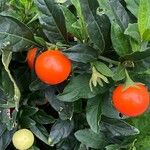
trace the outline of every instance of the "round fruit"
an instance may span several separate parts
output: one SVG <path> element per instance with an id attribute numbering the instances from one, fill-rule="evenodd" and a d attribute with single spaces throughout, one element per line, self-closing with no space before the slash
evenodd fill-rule
<path id="1" fill-rule="evenodd" d="M 53 85 L 58 84 L 62 82 L 67 79 L 71 71 L 71 61 L 61 52 L 57 50 L 48 50 L 39 55 L 36 60 L 35 65 L 35 71 L 37 75 L 40 80 L 47 84 Z"/>
<path id="2" fill-rule="evenodd" d="M 26 129 L 22 129 L 18 130 L 18 131 L 14 133 L 12 140 L 13 144 L 16 148 L 16 149 L 23 150 L 27 150 L 28 149 L 33 145 L 34 141 L 34 136 L 30 130 Z"/>
<path id="3" fill-rule="evenodd" d="M 27 60 L 28 66 L 31 68 L 29 69 L 33 69 L 34 65 L 34 61 L 36 54 L 37 48 L 33 48 L 29 50 L 27 54 Z"/>
<path id="4" fill-rule="evenodd" d="M 113 92 L 112 99 L 114 106 L 119 112 L 126 116 L 134 117 L 140 115 L 146 111 L 149 105 L 149 99 L 150 101 L 148 90 L 144 85 L 139 83 L 135 83 L 135 85 L 131 86 L 126 89 L 125 90 L 123 85 L 119 85 Z"/>

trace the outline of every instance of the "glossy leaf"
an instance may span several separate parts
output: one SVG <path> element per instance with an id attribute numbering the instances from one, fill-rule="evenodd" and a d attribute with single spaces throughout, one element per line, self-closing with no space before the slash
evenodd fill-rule
<path id="1" fill-rule="evenodd" d="M 55 119 L 50 115 L 46 114 L 43 110 L 39 110 L 33 117 L 33 119 L 37 122 L 41 124 L 49 124 L 54 123 Z"/>
<path id="2" fill-rule="evenodd" d="M 71 2 L 74 6 L 76 9 L 77 15 L 79 19 L 78 18 L 79 25 L 81 28 L 81 30 L 80 30 L 83 41 L 87 41 L 88 37 L 87 31 L 86 24 L 84 21 L 83 13 L 82 12 L 80 2 L 76 0 L 71 0 Z"/>
<path id="3" fill-rule="evenodd" d="M 12 138 L 12 135 L 14 131 L 8 131 L 6 128 L 5 130 L 1 136 L 0 137 L 0 148 L 1 150 L 5 150 L 10 143 Z"/>
<path id="4" fill-rule="evenodd" d="M 139 8 L 138 13 L 138 25 L 141 37 L 143 40 L 150 40 L 150 8 L 149 10 L 150 6 L 150 0 L 140 0 Z"/>
<path id="5" fill-rule="evenodd" d="M 16 108 L 17 111 L 18 109 L 18 107 L 21 95 L 20 91 L 14 79 L 13 78 L 9 69 L 9 65 L 12 57 L 12 52 L 8 51 L 3 51 L 2 54 L 2 62 L 4 66 L 5 70 L 7 74 L 6 76 L 7 76 L 9 81 L 11 82 L 7 83 L 7 82 L 9 82 L 4 80 L 2 84 L 3 84 L 4 91 L 7 91 L 8 93 L 10 100 L 10 101 L 14 101 Z M 8 91 L 11 90 L 13 91 L 10 91 L 10 94 Z M 10 89 L 8 88 L 11 87 Z"/>
<path id="6" fill-rule="evenodd" d="M 98 61 L 94 62 L 94 64 L 95 68 L 96 66 L 97 71 L 101 73 L 106 76 L 111 77 L 113 76 L 113 72 L 111 70 L 107 65 L 102 62 Z"/>
<path id="7" fill-rule="evenodd" d="M 106 116 L 110 118 L 119 119 L 123 119 L 126 117 L 120 116 L 119 112 L 115 109 L 112 103 L 112 91 L 110 91 L 112 90 L 108 91 L 108 93 L 106 93 L 103 97 L 102 107 L 101 105 L 102 109 L 101 107 L 102 111 L 101 109 L 102 112 L 102 115 Z"/>
<path id="8" fill-rule="evenodd" d="M 91 40 L 96 46 L 100 51 L 100 52 L 104 51 L 105 47 L 105 42 L 101 27 L 102 24 L 100 16 L 97 16 L 96 11 L 98 7 L 98 3 L 97 0 L 93 1 L 87 0 L 79 0 L 81 8 L 82 13 L 86 24 L 88 33 Z"/>
<path id="9" fill-rule="evenodd" d="M 124 137 L 128 136 L 135 135 L 139 134 L 139 130 L 136 128 L 130 125 L 124 121 L 123 120 L 108 118 L 103 118 L 102 122 L 101 123 L 101 130 L 104 132 L 110 132 L 111 138 L 117 137 L 121 137 L 125 136 Z"/>
<path id="10" fill-rule="evenodd" d="M 97 51 L 91 47 L 87 46 L 88 45 L 79 44 L 77 45 L 76 45 L 72 47 L 71 47 L 68 49 L 64 51 L 67 56 L 72 60 L 77 62 L 81 62 L 86 63 L 91 62 L 95 60 L 96 60 L 97 56 Z"/>
<path id="11" fill-rule="evenodd" d="M 106 142 L 104 137 L 102 133 L 98 134 L 94 133 L 92 130 L 88 129 L 85 129 L 81 130 L 77 130 L 79 131 L 75 132 L 75 136 L 80 142 L 84 144 L 88 147 L 96 149 L 100 149 L 105 147 Z"/>
<path id="12" fill-rule="evenodd" d="M 81 27 L 78 20 L 77 21 L 77 17 L 66 7 L 62 5 L 61 7 L 63 11 L 65 17 L 67 30 L 70 34 L 71 33 L 72 36 L 74 36 L 81 41 L 82 41 L 81 28 Z"/>
<path id="13" fill-rule="evenodd" d="M 70 134 L 72 135 L 70 135 L 66 138 L 62 140 L 58 143 L 57 142 L 56 149 L 60 150 L 63 149 L 67 149 L 80 150 L 78 149 L 79 147 L 79 143 L 75 137 L 73 136 L 75 135 Z"/>
<path id="14" fill-rule="evenodd" d="M 110 0 L 110 6 L 112 10 L 114 17 L 116 21 L 122 30 L 125 30 L 127 28 L 130 21 L 130 19 L 128 15 L 128 14 L 125 9 L 120 2 L 121 1 L 115 0 Z"/>
<path id="15" fill-rule="evenodd" d="M 129 60 L 137 61 L 150 57 L 150 48 L 149 48 L 145 49 L 145 50 L 140 52 L 138 51 L 125 56 L 124 58 L 125 58 Z"/>
<path id="16" fill-rule="evenodd" d="M 129 24 L 127 29 L 126 29 L 124 33 L 127 35 L 128 35 L 136 41 L 136 42 L 140 43 L 141 41 L 140 34 L 138 28 L 138 24 L 136 23 L 132 24 Z"/>
<path id="17" fill-rule="evenodd" d="M 133 1 L 129 0 L 125 0 L 125 1 L 127 5 L 127 7 L 134 16 L 137 17 L 138 16 L 138 12 L 139 0 L 131 0 Z"/>
<path id="18" fill-rule="evenodd" d="M 50 42 L 55 43 L 59 41 L 64 42 L 68 41 L 67 40 L 67 34 L 66 30 L 65 21 L 62 10 L 60 8 L 57 3 L 56 3 L 52 0 L 34 0 L 38 8 L 41 13 L 39 15 L 39 19 L 41 26 L 42 24 L 43 30 L 43 31 L 49 40 Z"/>
<path id="19" fill-rule="evenodd" d="M 120 27 L 120 28 L 123 32 L 127 27 L 130 21 L 130 20 L 129 16 L 127 12 L 123 6 L 120 1 L 116 0 L 98 0 L 100 8 L 102 8 L 105 13 L 109 18 L 111 20 L 111 24 L 113 21 L 117 22 L 117 23 Z"/>
<path id="20" fill-rule="evenodd" d="M 27 150 L 40 150 L 38 147 L 34 146 L 32 146 L 32 147 Z"/>
<path id="21" fill-rule="evenodd" d="M 62 101 L 71 102 L 79 100 L 81 98 L 85 98 L 85 99 L 94 97 L 95 96 L 99 93 L 103 93 L 105 91 L 105 87 L 101 88 L 98 86 L 92 90 L 94 91 L 92 93 L 89 86 L 90 76 L 87 74 L 82 74 L 84 75 L 79 75 L 73 78 L 70 83 L 66 86 L 63 92 L 64 93 L 59 94 L 57 97 L 58 99 Z"/>
<path id="22" fill-rule="evenodd" d="M 63 102 L 58 99 L 54 93 L 54 91 L 50 89 L 45 92 L 45 96 L 48 101 L 53 108 L 58 112 L 60 119 L 64 120 L 68 120 L 68 119 L 70 120 L 73 116 L 74 108 L 72 103 Z"/>
<path id="23" fill-rule="evenodd" d="M 112 78 L 114 81 L 119 81 L 125 78 L 125 67 L 121 65 L 119 65 L 116 69 L 114 74 Z"/>
<path id="24" fill-rule="evenodd" d="M 0 49 L 8 49 L 12 51 L 17 52 L 22 50 L 26 50 L 29 47 L 33 45 L 37 45 L 37 44 L 34 40 L 33 34 L 32 33 L 27 26 L 24 25 L 24 24 L 13 18 L 5 16 L 1 16 L 0 14 Z"/>
<path id="25" fill-rule="evenodd" d="M 131 48 L 132 46 L 132 51 L 136 52 L 134 51 L 140 51 L 141 49 L 142 44 L 140 34 L 138 28 L 138 24 L 136 23 L 132 24 L 129 24 L 127 29 L 125 30 L 124 34 L 128 35 L 130 37 L 129 41 L 130 39 Z"/>
<path id="26" fill-rule="evenodd" d="M 92 131 L 96 133 L 99 133 L 99 126 L 100 128 L 99 124 L 101 117 L 102 110 L 101 109 L 102 101 L 102 97 L 103 96 L 99 95 L 93 98 L 88 100 L 86 110 L 86 118 L 89 125 Z"/>
<path id="27" fill-rule="evenodd" d="M 48 133 L 44 126 L 39 124 L 35 124 L 37 125 L 30 126 L 30 130 L 34 133 L 37 138 L 38 138 L 46 144 L 49 145 L 48 140 Z"/>
<path id="28" fill-rule="evenodd" d="M 19 121 L 20 124 L 22 128 L 30 128 L 31 126 L 35 126 L 36 124 L 36 122 L 32 119 L 29 117 L 22 117 Z"/>
<path id="29" fill-rule="evenodd" d="M 115 50 L 119 56 L 123 56 L 128 54 L 132 52 L 130 46 L 127 36 L 125 35 L 124 34 L 119 25 L 115 22 L 112 23 L 111 32 L 111 37 L 113 46 Z"/>
<path id="30" fill-rule="evenodd" d="M 41 89 L 45 89 L 49 86 L 45 84 L 44 83 L 37 79 L 36 80 L 32 82 L 29 86 L 29 89 L 32 91 L 37 91 Z"/>
<path id="31" fill-rule="evenodd" d="M 74 125 L 73 120 L 64 120 L 66 121 L 61 120 L 57 120 L 57 122 L 54 122 L 56 123 L 52 126 L 51 131 L 49 137 L 49 142 L 52 146 L 53 145 L 57 143 L 61 141 L 59 140 L 61 140 L 68 137 L 72 131 L 74 127 Z"/>
<path id="32" fill-rule="evenodd" d="M 38 110 L 38 108 L 34 107 L 27 106 L 23 106 L 22 109 L 22 114 L 21 112 L 22 117 L 25 117 L 34 115 Z"/>

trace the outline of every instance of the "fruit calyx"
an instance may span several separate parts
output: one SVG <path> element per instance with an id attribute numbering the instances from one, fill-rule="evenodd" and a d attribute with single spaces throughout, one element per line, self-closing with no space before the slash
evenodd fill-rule
<path id="1" fill-rule="evenodd" d="M 143 83 L 138 83 L 133 81 L 130 77 L 127 70 L 125 69 L 126 76 L 126 80 L 124 86 L 123 91 L 127 90 L 130 86 L 131 87 L 139 88 L 140 87 L 136 85 L 138 84 L 142 84 Z"/>

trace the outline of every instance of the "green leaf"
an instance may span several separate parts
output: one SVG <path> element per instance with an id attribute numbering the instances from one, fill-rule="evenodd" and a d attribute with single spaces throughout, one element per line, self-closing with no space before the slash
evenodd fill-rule
<path id="1" fill-rule="evenodd" d="M 114 107 L 112 103 L 112 91 L 110 90 L 103 96 L 103 101 L 102 106 L 101 110 L 102 108 L 102 113 L 105 117 L 106 116 L 110 118 L 118 119 L 122 119 L 124 118 L 120 117 L 119 113 Z"/>
<path id="2" fill-rule="evenodd" d="M 77 130 L 79 131 L 75 132 L 75 136 L 77 139 L 78 140 L 82 143 L 86 145 L 88 147 L 96 149 L 104 149 L 104 148 L 106 144 L 105 138 L 102 133 L 98 134 L 94 133 L 92 130 L 88 129 L 85 129 L 81 130 Z"/>
<path id="3" fill-rule="evenodd" d="M 128 10 L 136 17 L 138 17 L 138 12 L 139 4 L 139 0 L 125 0 Z"/>
<path id="4" fill-rule="evenodd" d="M 45 89 L 49 86 L 45 84 L 38 79 L 37 79 L 32 82 L 31 83 L 29 86 L 29 89 L 34 92 L 34 91 L 43 90 L 41 89 Z"/>
<path id="5" fill-rule="evenodd" d="M 140 34 L 138 28 L 138 24 L 136 23 L 132 24 L 129 24 L 127 29 L 125 30 L 124 34 L 128 35 L 130 38 L 130 42 L 132 49 L 132 51 L 140 51 L 142 43 L 141 44 L 141 39 Z"/>
<path id="6" fill-rule="evenodd" d="M 79 149 L 77 150 L 87 150 L 86 145 L 85 145 L 81 143 Z"/>
<path id="7" fill-rule="evenodd" d="M 14 129 L 14 125 L 16 124 L 17 111 L 15 110 L 14 109 L 12 113 L 11 110 L 12 109 L 0 109 L 1 113 L 0 114 L 0 122 L 1 122 L 6 125 L 7 129 L 10 131 Z"/>
<path id="8" fill-rule="evenodd" d="M 64 3 L 68 0 L 54 0 L 58 3 Z"/>
<path id="9" fill-rule="evenodd" d="M 6 128 L 2 135 L 0 135 L 0 149 L 2 150 L 6 150 L 6 149 L 11 142 L 12 136 L 14 131 L 12 130 L 13 131 L 8 131 Z"/>
<path id="10" fill-rule="evenodd" d="M 107 150 L 120 150 L 119 145 L 117 144 L 113 144 L 109 145 L 105 147 L 106 149 Z"/>
<path id="11" fill-rule="evenodd" d="M 113 14 L 112 9 L 111 9 L 109 0 L 97 0 L 99 4 L 100 8 L 101 9 L 102 9 L 104 13 L 108 16 L 111 21 L 115 19 L 114 17 L 115 16 L 111 14 Z"/>
<path id="12" fill-rule="evenodd" d="M 7 10 L 7 0 L 0 0 L 0 12 L 3 12 L 6 8 Z"/>
<path id="13" fill-rule="evenodd" d="M 98 16 L 96 13 L 98 7 L 98 3 L 97 0 L 93 1 L 87 0 L 79 0 L 82 12 L 86 25 L 89 36 L 91 40 L 96 46 L 100 51 L 101 52 L 103 52 L 105 48 L 105 42 L 102 31 L 101 27 L 102 23 L 101 16 Z"/>
<path id="14" fill-rule="evenodd" d="M 128 54 L 132 52 L 130 46 L 127 36 L 125 35 L 124 34 L 120 27 L 116 22 L 112 22 L 111 31 L 111 37 L 113 46 L 115 50 L 119 56 L 123 56 Z"/>
<path id="15" fill-rule="evenodd" d="M 144 84 L 149 88 L 150 88 L 150 81 L 149 83 L 150 79 L 150 74 L 146 72 L 149 72 L 149 70 L 145 71 L 145 73 L 142 72 L 143 70 L 142 71 L 143 67 L 141 70 L 138 70 L 136 71 L 140 73 L 136 75 L 138 76 L 133 77 L 135 78 L 134 79 L 136 82 L 140 82 Z M 139 65 L 136 66 L 139 67 Z M 140 67 L 142 67 L 141 65 Z"/>
<path id="16" fill-rule="evenodd" d="M 5 123 L 4 125 L 0 120 L 0 138 L 1 136 L 4 132 L 6 129 Z"/>
<path id="17" fill-rule="evenodd" d="M 120 1 L 116 0 L 98 0 L 100 8 L 104 10 L 103 11 L 109 18 L 111 22 L 115 21 L 119 25 L 121 30 L 124 31 L 127 27 L 129 23 L 130 20 L 127 12 L 123 6 Z"/>
<path id="18" fill-rule="evenodd" d="M 31 126 L 35 126 L 36 124 L 36 122 L 32 119 L 28 117 L 22 117 L 21 119 L 20 117 L 19 124 L 20 124 L 22 128 L 30 128 Z"/>
<path id="19" fill-rule="evenodd" d="M 37 122 L 41 124 L 49 124 L 54 123 L 55 119 L 50 115 L 46 114 L 43 110 L 39 110 L 33 117 L 33 119 Z"/>
<path id="20" fill-rule="evenodd" d="M 9 90 L 13 90 L 11 91 L 10 92 L 14 91 L 13 92 L 13 96 L 12 93 L 10 95 L 11 100 L 14 100 L 14 102 L 16 106 L 16 110 L 18 110 L 19 104 L 20 99 L 21 95 L 20 91 L 17 85 L 10 72 L 9 67 L 10 62 L 12 58 L 12 52 L 8 51 L 7 52 L 6 50 L 2 52 L 2 62 L 4 66 L 6 73 L 7 71 L 8 76 L 8 80 L 10 80 L 9 84 L 8 82 L 7 84 L 4 80 L 3 82 L 3 86 L 8 93 Z M 11 89 L 9 89 L 9 88 L 12 83 Z M 13 89 L 12 88 L 13 85 Z"/>
<path id="21" fill-rule="evenodd" d="M 74 127 L 74 122 L 71 120 L 64 120 L 64 121 L 59 119 L 59 120 L 56 121 L 58 122 L 54 122 L 56 123 L 52 126 L 51 131 L 49 137 L 49 142 L 51 146 L 52 144 L 52 146 L 57 143 L 61 141 L 59 140 L 61 140 L 68 137 L 72 131 Z"/>
<path id="22" fill-rule="evenodd" d="M 115 119 L 105 117 L 101 119 L 103 120 L 101 122 L 100 126 L 101 124 L 101 129 L 102 131 L 107 133 L 108 131 L 111 136 L 111 138 L 120 137 L 125 137 L 133 135 L 135 135 L 139 134 L 139 130 L 133 126 L 132 126 L 124 121 L 123 120 Z"/>
<path id="23" fill-rule="evenodd" d="M 107 67 L 107 65 L 102 62 L 98 61 L 97 61 L 93 63 L 97 70 L 99 72 L 108 77 L 112 77 L 113 75 L 113 73 L 109 67 Z"/>
<path id="24" fill-rule="evenodd" d="M 24 106 L 23 105 L 22 110 L 21 116 L 24 117 L 26 117 L 29 116 L 27 117 L 32 116 L 38 111 L 38 108 L 29 106 Z"/>
<path id="25" fill-rule="evenodd" d="M 29 87 L 30 82 L 31 84 L 31 71 L 30 73 L 29 68 L 26 67 L 28 66 L 24 66 L 23 68 L 22 64 L 19 68 L 19 66 L 12 69 L 11 70 L 14 78 L 20 90 L 20 92 L 22 92 L 28 89 Z M 20 55 L 16 55 L 19 53 L 13 53 L 12 62 L 14 59 L 18 61 L 16 62 L 20 61 L 22 63 L 23 60 L 24 62 L 24 57 L 23 59 Z"/>
<path id="26" fill-rule="evenodd" d="M 59 94 L 57 97 L 58 99 L 62 101 L 71 102 L 79 100 L 81 98 L 82 98 L 86 99 L 91 98 L 95 96 L 99 93 L 103 93 L 106 89 L 106 87 L 102 87 L 96 86 L 98 87 L 93 88 L 93 92 L 92 93 L 89 86 L 90 76 L 91 75 L 86 74 L 83 74 L 79 75 L 75 77 L 74 76 L 70 83 L 66 86 L 63 92 L 64 93 Z"/>
<path id="27" fill-rule="evenodd" d="M 91 47 L 88 46 L 83 44 L 78 44 L 64 51 L 67 56 L 72 60 L 78 62 L 86 63 L 96 60 L 97 56 L 97 51 Z"/>
<path id="28" fill-rule="evenodd" d="M 142 40 L 148 40 L 149 42 L 150 38 L 150 8 L 149 10 L 150 6 L 150 0 L 140 0 L 140 3 L 138 13 L 138 25 L 140 33 Z"/>
<path id="29" fill-rule="evenodd" d="M 64 150 L 80 150 L 78 149 L 79 147 L 79 143 L 75 137 L 75 136 L 71 134 L 72 135 L 70 135 L 66 138 L 62 140 L 58 143 L 57 142 L 56 148 L 59 150 L 63 149 Z"/>
<path id="30" fill-rule="evenodd" d="M 123 32 L 128 26 L 130 20 L 128 14 L 125 9 L 120 2 L 121 1 L 115 0 L 110 0 L 110 6 L 112 10 L 114 17 L 116 21 L 120 27 L 120 28 Z"/>
<path id="31" fill-rule="evenodd" d="M 123 65 L 119 65 L 115 71 L 114 76 L 111 78 L 115 81 L 119 81 L 122 80 L 126 77 L 125 74 L 125 67 Z"/>
<path id="32" fill-rule="evenodd" d="M 1 86 L 0 88 L 1 92 L 1 96 L 0 107 L 2 108 L 6 108 L 6 109 L 10 108 L 14 108 L 16 106 L 15 102 L 13 98 L 14 94 L 14 88 L 12 83 L 8 75 L 8 73 L 3 69 L 5 68 L 2 68 L 1 73 L 1 84 L 0 82 Z"/>
<path id="33" fill-rule="evenodd" d="M 135 61 L 139 61 L 144 59 L 150 57 L 150 47 L 149 47 L 143 51 L 140 52 L 138 51 L 125 56 L 124 58 L 130 60 Z"/>
<path id="34" fill-rule="evenodd" d="M 86 110 L 86 118 L 89 125 L 92 131 L 96 133 L 99 133 L 99 126 L 100 128 L 99 124 L 101 117 L 101 112 L 102 114 L 101 109 L 102 101 L 102 97 L 101 95 L 97 95 L 97 96 L 93 98 L 88 100 Z"/>
<path id="35" fill-rule="evenodd" d="M 112 144 L 105 147 L 106 149 L 107 150 L 123 150 L 121 149 L 130 150 L 136 150 L 135 143 L 137 140 L 138 139 L 134 139 L 134 141 L 131 140 L 133 139 L 129 140 L 131 139 L 126 139 L 128 140 L 125 140 L 122 142 L 118 144 Z"/>
<path id="36" fill-rule="evenodd" d="M 42 125 L 36 123 L 36 125 L 34 125 L 30 126 L 30 130 L 34 133 L 37 138 L 38 138 L 43 142 L 48 145 L 49 145 L 48 140 L 48 133 L 45 127 Z"/>
<path id="37" fill-rule="evenodd" d="M 1 16 L 0 14 L 0 49 L 8 49 L 12 51 L 16 52 L 27 49 L 29 47 L 33 45 L 37 45 L 37 44 L 34 40 L 33 34 L 32 33 L 27 26 L 26 26 L 22 23 L 15 19 L 7 16 Z"/>
<path id="38" fill-rule="evenodd" d="M 140 43 L 141 41 L 140 32 L 139 34 L 138 25 L 137 23 L 132 23 L 134 24 L 129 24 L 127 29 L 126 29 L 124 33 L 127 35 L 128 35 L 132 38 L 137 42 Z"/>
<path id="39" fill-rule="evenodd" d="M 62 42 L 66 42 L 67 40 L 67 33 L 65 23 L 65 19 L 63 15 L 63 13 L 61 9 L 58 5 L 57 3 L 56 3 L 52 0 L 34 0 L 38 8 L 41 13 L 39 15 L 39 19 L 41 26 L 42 24 L 43 30 L 43 31 L 49 40 L 49 41 L 53 43 L 57 43 L 58 41 Z"/>
<path id="40" fill-rule="evenodd" d="M 46 98 L 49 102 L 52 107 L 58 112 L 60 119 L 64 120 L 68 120 L 68 119 L 70 120 L 73 116 L 74 108 L 72 103 L 63 102 L 57 99 L 56 95 L 55 94 L 53 89 L 51 89 L 53 88 L 49 89 L 45 92 L 45 96 Z"/>
<path id="41" fill-rule="evenodd" d="M 131 139 L 127 139 L 122 142 L 118 144 L 112 144 L 105 147 L 106 149 L 107 150 L 120 150 L 124 149 L 129 150 L 136 150 L 135 143 L 137 139 L 134 139 L 134 141 L 131 137 Z"/>
<path id="42" fill-rule="evenodd" d="M 46 41 L 41 37 L 34 35 L 34 38 L 36 42 L 40 45 L 44 47 L 46 47 Z"/>
<path id="43" fill-rule="evenodd" d="M 76 0 L 71 0 L 71 2 L 74 6 L 76 9 L 77 15 L 79 19 L 78 20 L 79 24 L 81 29 L 80 30 L 83 41 L 87 41 L 88 37 L 86 26 L 86 24 L 85 24 L 82 12 L 80 2 Z"/>
<path id="44" fill-rule="evenodd" d="M 34 146 L 32 146 L 32 147 L 27 150 L 40 150 L 38 147 Z"/>
<path id="45" fill-rule="evenodd" d="M 76 16 L 66 7 L 62 5 L 61 7 L 63 11 L 65 17 L 67 29 L 68 32 L 72 34 L 70 35 L 72 35 L 81 41 L 82 41 L 81 28 L 81 27 L 78 21 Z"/>

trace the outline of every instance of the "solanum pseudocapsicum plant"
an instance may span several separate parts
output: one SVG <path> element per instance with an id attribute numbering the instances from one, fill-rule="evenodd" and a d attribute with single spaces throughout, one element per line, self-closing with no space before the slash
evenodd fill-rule
<path id="1" fill-rule="evenodd" d="M 150 11 L 150 0 L 64 0 L 0 0 L 0 51 L 1 56 L 0 71 L 0 149 L 14 149 L 14 147 L 22 149 L 38 150 L 42 149 L 47 150 L 51 149 L 66 150 L 80 150 L 93 149 L 120 150 L 124 149 L 131 150 L 146 150 L 150 148 L 149 142 L 150 138 L 149 132 L 150 130 L 149 124 L 150 120 L 149 106 L 150 70 Z M 27 139 L 22 141 L 23 137 Z"/>

